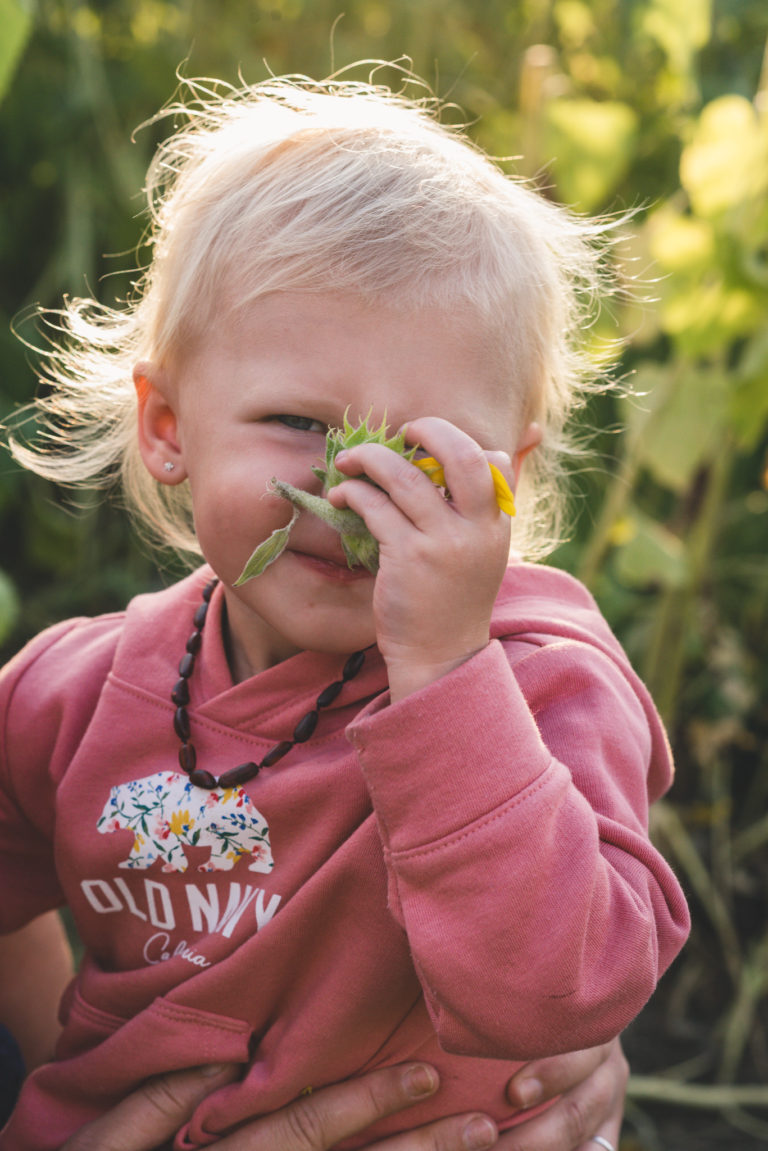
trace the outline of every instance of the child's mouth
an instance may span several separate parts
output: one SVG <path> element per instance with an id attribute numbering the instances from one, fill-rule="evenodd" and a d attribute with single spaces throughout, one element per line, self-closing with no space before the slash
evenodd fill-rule
<path id="1" fill-rule="evenodd" d="M 304 565 L 312 569 L 327 578 L 341 582 L 356 582 L 362 579 L 373 578 L 372 573 L 359 563 L 350 568 L 344 558 L 336 559 L 314 553 L 303 552 L 289 548 L 289 552 Z"/>

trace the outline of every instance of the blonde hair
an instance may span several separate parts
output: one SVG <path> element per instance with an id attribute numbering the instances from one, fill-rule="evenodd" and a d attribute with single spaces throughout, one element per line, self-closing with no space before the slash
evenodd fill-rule
<path id="1" fill-rule="evenodd" d="M 473 311 L 489 333 L 509 379 L 510 409 L 519 422 L 537 419 L 543 430 L 543 442 L 527 461 L 519 491 L 514 546 L 528 556 L 542 555 L 558 538 L 562 505 L 562 459 L 570 450 L 565 421 L 594 386 L 594 369 L 582 352 L 583 335 L 603 280 L 601 258 L 603 225 L 566 212 L 520 180 L 507 175 L 460 130 L 440 123 L 441 105 L 406 73 L 403 92 L 338 76 L 318 83 L 303 77 L 283 77 L 240 88 L 211 81 L 183 81 L 185 95 L 157 115 L 182 120 L 181 127 L 157 149 L 146 182 L 152 259 L 131 302 L 120 310 L 104 307 L 92 300 L 72 299 L 48 320 L 57 330 L 40 376 L 50 387 L 20 418 L 38 415 L 42 426 L 37 446 L 10 437 L 11 452 L 23 465 L 59 483 L 98 485 L 121 479 L 126 502 L 136 522 L 157 544 L 198 554 L 188 485 L 166 486 L 151 478 L 139 456 L 132 368 L 140 359 L 169 363 L 203 334 L 221 306 L 238 307 L 274 291 L 353 292 L 373 300 Z"/>

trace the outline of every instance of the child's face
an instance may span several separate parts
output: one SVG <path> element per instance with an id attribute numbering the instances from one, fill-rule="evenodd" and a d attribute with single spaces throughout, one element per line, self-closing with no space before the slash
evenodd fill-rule
<path id="1" fill-rule="evenodd" d="M 290 505 L 266 489 L 272 476 L 316 492 L 320 487 L 310 468 L 323 462 L 326 428 L 341 425 L 346 411 L 353 424 L 370 412 L 376 424 L 385 418 L 392 431 L 420 416 L 441 416 L 469 434 L 485 449 L 515 453 L 515 421 L 496 358 L 480 326 L 466 317 L 430 308 L 408 311 L 368 305 L 352 295 L 276 293 L 228 315 L 170 373 L 147 373 L 167 402 L 164 424 L 155 427 L 178 454 L 174 480 L 187 475 L 191 488 L 197 535 L 204 555 L 225 586 L 234 673 L 240 678 L 304 649 L 347 654 L 376 640 L 372 606 L 374 579 L 365 569 L 348 569 L 335 531 L 304 512 L 293 529 L 287 551 L 261 575 L 237 589 L 232 586 L 255 546 L 290 518 Z"/>

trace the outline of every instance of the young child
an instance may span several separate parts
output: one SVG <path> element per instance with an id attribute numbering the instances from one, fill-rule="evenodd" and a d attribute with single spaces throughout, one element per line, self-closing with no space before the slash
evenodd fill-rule
<path id="1" fill-rule="evenodd" d="M 457 131 L 440 126 L 432 108 L 371 85 L 280 79 L 240 90 L 192 88 L 186 126 L 161 147 L 148 177 L 155 254 L 135 303 L 122 312 L 72 300 L 52 367 L 45 450 L 13 445 L 21 462 L 58 481 L 88 482 L 119 471 L 132 512 L 165 545 L 197 552 L 206 564 L 172 588 L 135 599 L 123 613 L 65 622 L 43 633 L 9 664 L 1 681 L 3 756 L 0 766 L 0 929 L 9 933 L 51 907 L 70 906 L 86 955 L 63 1006 L 58 1059 L 30 1076 L 0 1144 L 7 1151 L 52 1148 L 154 1073 L 205 1063 L 241 1061 L 243 1079 L 203 1102 L 175 1145 L 189 1149 L 312 1088 L 413 1056 L 436 1065 L 443 1085 L 435 1098 L 368 1131 L 355 1145 L 471 1107 L 513 1124 L 503 1087 L 519 1061 L 600 1043 L 617 1034 L 641 1008 L 685 938 L 688 916 L 677 882 L 647 837 L 647 807 L 671 782 L 669 749 L 654 708 L 588 593 L 565 573 L 510 558 L 510 519 L 497 507 L 489 461 L 517 488 L 516 547 L 530 555 L 552 535 L 565 418 L 589 385 L 578 347 L 583 302 L 597 282 L 596 231 L 504 174 Z M 347 479 L 328 498 L 361 514 L 381 548 L 378 574 L 344 563 L 338 534 L 303 512 L 282 555 L 255 580 L 234 586 L 254 545 L 288 521 L 291 508 L 267 488 L 272 476 L 317 493 L 326 431 L 345 417 L 386 422 L 444 465 L 447 491 L 383 444 L 361 444 L 336 459 Z"/>

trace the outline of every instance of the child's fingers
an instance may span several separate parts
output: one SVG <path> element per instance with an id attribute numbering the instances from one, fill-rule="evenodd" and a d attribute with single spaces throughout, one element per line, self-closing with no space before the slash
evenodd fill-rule
<path id="1" fill-rule="evenodd" d="M 513 487 L 514 481 L 514 476 L 512 464 L 510 457 L 507 452 L 499 451 L 486 451 L 485 454 L 488 463 L 496 466 L 502 473 L 509 484 Z"/>
<path id="2" fill-rule="evenodd" d="M 471 436 L 446 420 L 429 417 L 414 421 L 405 429 L 408 443 L 417 443 L 442 464 L 452 505 L 459 514 L 472 519 L 488 517 L 496 520 L 498 512 L 495 488 L 489 465 L 494 463 L 508 483 L 512 483 L 512 467 L 510 458 L 505 452 L 484 450 Z"/>
<path id="3" fill-rule="evenodd" d="M 469 436 L 445 420 L 431 418 L 413 422 L 408 429 L 408 439 L 419 444 L 442 463 L 453 510 L 470 519 L 497 518 L 498 511 L 489 462 L 495 462 L 506 477 L 512 472 L 509 458 L 502 452 L 486 452 Z M 434 527 L 445 514 L 444 500 L 432 481 L 398 454 L 380 445 L 368 444 L 350 450 L 337 457 L 338 469 L 351 476 L 363 474 L 384 490 L 397 507 L 414 525 L 426 531 Z M 360 499 L 372 515 L 384 505 L 374 496 L 367 500 L 365 491 L 353 498 L 342 492 L 334 498 L 335 489 L 329 496 L 334 503 L 343 501 L 365 516 Z"/>
<path id="4" fill-rule="evenodd" d="M 441 463 L 444 476 L 443 482 L 450 494 L 450 503 L 461 516 L 474 520 L 497 520 L 500 508 L 512 514 L 515 510 L 511 494 L 512 466 L 509 456 L 504 451 L 487 451 L 469 435 L 446 420 L 435 418 L 426 418 L 413 421 L 406 429 L 406 440 L 417 443 Z"/>
<path id="5" fill-rule="evenodd" d="M 404 527 L 413 526 L 427 532 L 445 512 L 443 495 L 425 475 L 397 453 L 381 445 L 369 444 L 348 451 L 337 457 L 337 467 L 351 478 L 327 492 L 329 501 L 337 507 L 349 507 L 363 517 L 370 531 L 382 543 L 402 532 Z M 373 481 L 372 485 L 356 478 L 363 475 Z"/>

